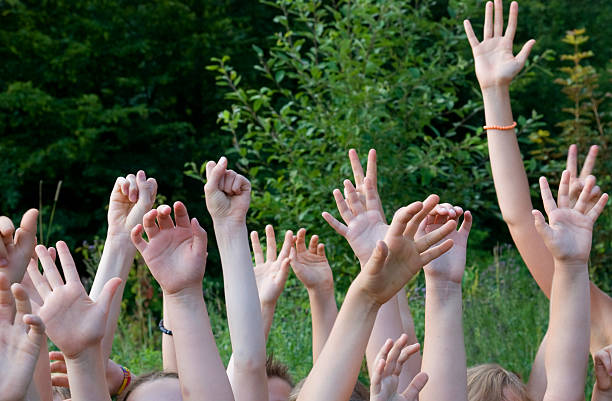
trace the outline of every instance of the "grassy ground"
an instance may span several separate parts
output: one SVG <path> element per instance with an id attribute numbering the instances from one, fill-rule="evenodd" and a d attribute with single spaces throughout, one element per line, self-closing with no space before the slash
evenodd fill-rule
<path id="1" fill-rule="evenodd" d="M 469 256 L 463 287 L 464 297 L 464 331 L 468 366 L 490 362 L 496 362 L 528 379 L 532 362 L 548 324 L 548 301 L 537 286 L 514 249 L 507 246 L 496 247 L 489 255 Z M 306 376 L 312 364 L 311 349 L 311 328 L 307 294 L 295 278 L 291 278 L 284 293 L 279 302 L 267 349 L 289 366 L 294 377 L 298 380 Z M 131 322 L 125 318 L 121 323 L 114 349 L 114 358 L 139 373 L 161 368 L 161 334 L 156 327 L 157 320 L 146 315 L 144 319 Z M 225 363 L 229 359 L 231 348 L 223 304 L 217 288 L 207 290 L 207 304 L 220 353 Z M 424 314 L 425 292 L 422 276 L 418 276 L 409 286 L 410 304 L 415 321 L 417 336 L 422 344 L 424 331 Z M 588 390 L 589 395 L 594 380 L 589 373 Z M 338 293 L 339 302 L 344 295 Z"/>

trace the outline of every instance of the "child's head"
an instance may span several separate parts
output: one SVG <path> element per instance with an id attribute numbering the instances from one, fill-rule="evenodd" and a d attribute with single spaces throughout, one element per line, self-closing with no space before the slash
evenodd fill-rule
<path id="1" fill-rule="evenodd" d="M 277 360 L 271 355 L 267 357 L 266 366 L 266 371 L 268 379 L 269 401 L 287 401 L 293 387 L 293 382 L 288 367 Z"/>
<path id="2" fill-rule="evenodd" d="M 122 401 L 182 401 L 181 391 L 177 373 L 173 372 L 154 372 L 148 374 L 142 375 L 135 378 L 119 399 Z"/>
<path id="3" fill-rule="evenodd" d="M 468 401 L 530 401 L 525 384 L 522 381 L 517 375 L 504 369 L 500 366 L 496 364 L 483 364 L 469 368 L 467 373 L 468 379 Z"/>

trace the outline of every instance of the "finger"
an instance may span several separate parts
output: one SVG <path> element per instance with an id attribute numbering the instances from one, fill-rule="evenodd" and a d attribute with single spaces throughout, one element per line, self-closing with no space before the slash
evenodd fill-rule
<path id="1" fill-rule="evenodd" d="M 408 345 L 403 348 L 399 358 L 398 357 L 398 361 L 400 369 L 401 369 L 401 365 L 402 365 L 413 355 L 417 353 L 420 349 L 420 345 L 419 343 L 415 343 L 415 344 Z"/>
<path id="2" fill-rule="evenodd" d="M 349 149 L 349 158 L 353 173 L 355 181 L 355 185 L 358 187 L 362 185 L 364 181 L 364 172 L 362 166 L 355 149 Z"/>
<path id="3" fill-rule="evenodd" d="M 445 224 L 433 231 L 418 239 L 415 244 L 418 252 L 423 252 L 439 242 L 449 234 L 456 229 L 457 222 L 454 220 L 448 220 Z"/>
<path id="4" fill-rule="evenodd" d="M 395 214 L 392 221 L 388 231 L 388 235 L 397 236 L 401 236 L 404 232 L 408 223 L 414 216 L 422 211 L 423 207 L 423 203 L 419 202 L 415 202 L 410 205 L 405 207 L 400 208 Z"/>
<path id="5" fill-rule="evenodd" d="M 53 375 L 51 378 L 52 384 L 53 386 L 69 388 L 69 383 L 67 375 Z M 65 400 L 63 401 L 67 401 L 69 400 Z"/>
<path id="6" fill-rule="evenodd" d="M 143 223 L 142 225 L 146 234 L 148 239 L 151 240 L 160 230 L 156 223 L 156 218 L 158 214 L 158 209 L 152 209 L 143 216 Z"/>
<path id="7" fill-rule="evenodd" d="M 349 224 L 349 222 L 353 219 L 353 215 L 340 190 L 334 189 L 333 193 L 336 204 L 339 212 L 345 224 Z"/>
<path id="8" fill-rule="evenodd" d="M 129 202 L 129 190 L 130 184 L 128 180 L 126 178 L 122 177 L 118 177 L 116 181 L 116 186 L 118 186 L 118 192 L 120 192 L 122 196 L 128 199 Z"/>
<path id="9" fill-rule="evenodd" d="M 548 216 L 557 208 L 557 206 L 550 190 L 549 184 L 545 177 L 540 177 L 539 181 L 542 200 L 543 200 L 543 206 Z"/>
<path id="10" fill-rule="evenodd" d="M 236 179 L 237 183 L 239 184 L 234 183 L 238 188 L 236 195 L 239 195 L 243 193 L 250 192 L 251 190 L 251 184 L 249 180 L 245 177 L 241 175 L 238 175 Z"/>
<path id="11" fill-rule="evenodd" d="M 30 254 L 31 254 L 36 243 L 36 239 L 37 221 L 39 212 L 35 209 L 29 209 L 23 216 L 19 228 L 16 232 L 14 241 L 16 246 Z"/>
<path id="12" fill-rule="evenodd" d="M 423 202 L 423 206 L 422 210 L 413 217 L 407 224 L 404 234 L 412 238 L 414 237 L 422 220 L 424 220 L 436 206 L 439 202 L 439 198 L 436 194 L 432 194 L 427 197 Z"/>
<path id="13" fill-rule="evenodd" d="M 9 324 L 13 324 L 15 311 L 14 306 L 14 299 L 10 287 L 11 285 L 7 275 L 0 272 L 0 320 L 8 323 Z"/>
<path id="14" fill-rule="evenodd" d="M 237 177 L 237 173 L 235 171 L 231 170 L 227 170 L 225 176 L 224 184 L 222 190 L 227 194 L 232 194 L 234 193 L 232 188 Z"/>
<path id="15" fill-rule="evenodd" d="M 508 22 L 505 34 L 505 38 L 509 39 L 513 43 L 517 27 L 518 13 L 518 3 L 515 1 L 513 1 L 510 6 L 509 16 L 508 18 Z"/>
<path id="16" fill-rule="evenodd" d="M 475 34 L 471 25 L 470 21 L 466 19 L 465 21 L 464 19 L 464 29 L 469 43 L 472 49 L 473 49 L 479 45 L 480 43 L 477 38 Z"/>
<path id="17" fill-rule="evenodd" d="M 62 352 L 56 351 L 50 351 L 49 354 L 49 359 L 52 361 L 65 361 L 65 358 Z"/>
<path id="18" fill-rule="evenodd" d="M 333 217 L 330 213 L 326 212 L 323 212 L 322 215 L 323 219 L 340 235 L 343 237 L 346 237 L 348 230 L 347 226 L 343 224 Z"/>
<path id="19" fill-rule="evenodd" d="M 378 241 L 375 248 L 366 265 L 366 267 L 373 275 L 381 271 L 385 264 L 386 259 L 388 254 L 388 247 L 384 241 Z"/>
<path id="20" fill-rule="evenodd" d="M 139 170 L 136 175 L 136 179 L 138 190 L 138 203 L 148 205 L 147 208 L 149 208 L 151 203 L 155 200 L 156 193 L 157 189 L 157 183 L 155 179 L 151 178 L 147 179 L 144 170 Z"/>
<path id="21" fill-rule="evenodd" d="M 325 247 L 325 245 L 323 244 L 319 244 L 317 248 L 317 255 L 321 256 L 326 258 Z"/>
<path id="22" fill-rule="evenodd" d="M 386 361 L 387 366 L 386 371 L 388 368 L 388 373 L 391 374 L 395 371 L 396 364 L 399 357 L 402 349 L 403 349 L 407 342 L 407 334 L 402 334 L 395 342 L 392 347 L 387 356 Z"/>
<path id="23" fill-rule="evenodd" d="M 483 40 L 489 39 L 493 37 L 493 11 L 494 5 L 493 7 L 493 2 L 489 1 L 486 3 L 485 14 L 485 20 L 483 34 Z"/>
<path id="24" fill-rule="evenodd" d="M 28 274 L 35 288 L 39 295 L 43 300 L 47 298 L 47 296 L 51 293 L 51 289 L 47 281 L 40 272 L 37 265 L 30 264 L 27 268 Z"/>
<path id="25" fill-rule="evenodd" d="M 136 176 L 133 174 L 129 174 L 126 178 L 126 180 L 129 184 L 128 197 L 129 201 L 133 203 L 136 203 L 138 199 L 138 188 L 136 180 Z"/>
<path id="26" fill-rule="evenodd" d="M 170 206 L 166 205 L 160 205 L 157 209 L 158 212 L 157 217 L 157 223 L 160 229 L 161 230 L 172 229 L 175 227 L 173 221 L 171 217 L 171 210 Z"/>
<path id="27" fill-rule="evenodd" d="M 255 264 L 258 265 L 265 263 L 263 253 L 259 239 L 258 233 L 256 231 L 252 231 L 251 234 L 251 242 L 255 260 Z"/>
<path id="28" fill-rule="evenodd" d="M 57 257 L 57 252 L 56 248 L 52 247 L 49 247 L 48 250 L 51 257 L 54 263 L 56 263 Z"/>
<path id="29" fill-rule="evenodd" d="M 0 267 L 7 267 L 9 263 L 8 258 L 8 253 L 5 245 L 3 241 L 0 241 Z"/>
<path id="30" fill-rule="evenodd" d="M 403 397 L 407 400 L 418 400 L 418 396 L 420 392 L 426 384 L 428 380 L 428 375 L 424 372 L 420 372 L 413 378 L 410 384 L 402 394 Z"/>
<path id="31" fill-rule="evenodd" d="M 463 221 L 459 230 L 460 233 L 464 233 L 465 235 L 469 235 L 470 230 L 471 230 L 473 219 L 472 215 L 470 211 L 466 211 L 464 215 Z"/>
<path id="32" fill-rule="evenodd" d="M 5 216 L 0 216 L 0 235 L 2 238 L 2 244 L 6 247 L 13 245 L 14 241 L 15 228 L 12 222 L 9 218 Z"/>
<path id="33" fill-rule="evenodd" d="M 288 277 L 290 266 L 290 258 L 286 258 L 282 260 L 280 269 L 278 273 L 275 278 L 275 283 L 279 286 L 285 287 L 284 286 Z"/>
<path id="34" fill-rule="evenodd" d="M 14 283 L 11 287 L 11 291 L 13 296 L 15 300 L 16 312 L 15 318 L 15 322 L 23 322 L 23 317 L 28 314 L 32 314 L 32 309 L 30 301 L 27 293 L 25 289 L 22 285 L 18 283 Z"/>
<path id="35" fill-rule="evenodd" d="M 494 22 L 494 36 L 498 37 L 503 35 L 503 23 L 504 25 L 503 9 L 502 0 L 495 0 L 494 5 L 494 11 L 495 15 Z"/>
<path id="36" fill-rule="evenodd" d="M 425 251 L 421 253 L 421 258 L 423 265 L 424 265 L 437 258 L 443 254 L 447 252 L 452 248 L 454 244 L 453 240 L 449 239 L 440 244 Z"/>
<path id="37" fill-rule="evenodd" d="M 355 187 L 353 185 L 349 180 L 344 180 L 344 184 L 346 199 L 351 210 L 355 214 L 360 214 L 365 212 L 365 206 L 360 199 Z"/>
<path id="38" fill-rule="evenodd" d="M 296 247 L 296 251 L 299 253 L 303 253 L 307 251 L 307 249 L 305 243 L 306 231 L 304 228 L 300 228 L 297 233 Z"/>
<path id="39" fill-rule="evenodd" d="M 52 289 L 58 288 L 64 285 L 63 281 L 47 249 L 42 245 L 38 245 L 35 249 L 39 259 L 43 267 L 47 281 Z"/>
<path id="40" fill-rule="evenodd" d="M 590 148 L 584 163 L 580 174 L 580 178 L 584 179 L 591 174 L 594 168 L 596 161 L 599 148 L 596 144 L 590 147 Z"/>
<path id="41" fill-rule="evenodd" d="M 220 189 L 220 181 L 225 175 L 227 164 L 227 160 L 225 157 L 221 157 L 218 163 L 211 161 L 207 164 L 207 175 L 206 173 L 207 182 L 205 186 L 205 192 L 215 191 Z"/>
<path id="42" fill-rule="evenodd" d="M 317 235 L 313 235 L 310 240 L 309 245 L 309 252 L 313 254 L 317 254 L 318 242 L 318 237 Z"/>
<path id="43" fill-rule="evenodd" d="M 372 395 L 378 395 L 381 391 L 381 387 L 382 387 L 381 383 L 384 372 L 386 365 L 385 359 L 376 359 L 375 367 L 372 373 L 370 391 Z"/>
<path id="44" fill-rule="evenodd" d="M 553 234 L 552 230 L 546 222 L 544 217 L 539 210 L 532 210 L 532 214 L 534 217 L 534 222 L 536 230 L 543 239 L 546 240 L 552 238 Z"/>
<path id="45" fill-rule="evenodd" d="M 531 51 L 533 47 L 536 42 L 533 38 L 524 44 L 524 45 L 521 50 L 517 55 L 515 58 L 516 61 L 520 67 L 521 68 L 524 66 Z"/>
<path id="46" fill-rule="evenodd" d="M 204 259 L 205 262 L 207 255 L 207 234 L 205 230 L 201 226 L 196 218 L 192 218 L 191 223 L 193 238 L 192 247 L 196 253 L 198 255 Z"/>
<path id="47" fill-rule="evenodd" d="M 591 192 L 595 184 L 595 176 L 590 175 L 585 179 L 585 183 L 583 188 L 574 207 L 575 210 L 581 213 L 586 213 L 589 205 L 589 201 L 591 197 Z"/>
<path id="48" fill-rule="evenodd" d="M 570 208 L 570 199 L 569 195 L 570 185 L 570 174 L 568 170 L 564 170 L 562 174 L 560 182 L 558 191 L 557 204 L 559 208 Z"/>
<path id="49" fill-rule="evenodd" d="M 190 226 L 190 220 L 186 206 L 182 202 L 178 201 L 174 203 L 174 215 L 177 227 L 181 227 L 186 228 Z"/>
<path id="50" fill-rule="evenodd" d="M 149 197 L 148 202 L 152 204 L 155 200 L 157 192 L 158 186 L 157 182 L 155 178 L 148 178 L 146 182 L 146 189 L 147 187 Z M 146 200 L 143 196 L 139 197 L 139 201 L 141 201 L 141 199 L 144 203 Z M 141 193 L 142 193 L 146 192 L 142 189 L 140 189 Z"/>
<path id="51" fill-rule="evenodd" d="M 568 150 L 566 166 L 566 171 L 567 169 L 570 173 L 571 177 L 577 177 L 578 173 L 577 172 L 577 147 L 575 144 L 571 144 Z"/>
<path id="52" fill-rule="evenodd" d="M 55 361 L 57 362 L 52 362 L 50 365 L 50 372 L 55 374 L 60 373 L 67 374 L 66 362 L 62 361 Z"/>
<path id="53" fill-rule="evenodd" d="M 114 297 L 118 289 L 122 282 L 121 278 L 115 277 L 106 282 L 104 286 L 97 300 L 96 299 L 96 304 L 100 306 L 104 314 L 107 315 Z"/>
<path id="54" fill-rule="evenodd" d="M 377 183 L 377 154 L 375 149 L 370 149 L 368 155 L 367 168 L 366 173 L 366 177 L 371 181 L 376 189 Z"/>
<path id="55" fill-rule="evenodd" d="M 384 213 L 379 195 L 377 190 L 375 181 L 368 176 L 364 179 L 365 197 L 366 204 L 365 205 L 366 210 L 378 210 L 385 222 Z"/>
<path id="56" fill-rule="evenodd" d="M 272 225 L 266 225 L 265 229 L 266 237 L 266 261 L 271 262 L 276 261 L 277 257 L 277 246 L 276 242 L 274 229 Z"/>
<path id="57" fill-rule="evenodd" d="M 143 239 L 142 235 L 143 231 L 143 227 L 141 224 L 137 224 L 131 231 L 130 236 L 131 236 L 131 240 L 134 245 L 138 251 L 142 254 L 145 250 L 147 246 L 147 242 Z"/>
<path id="58" fill-rule="evenodd" d="M 289 257 L 289 253 L 293 243 L 293 233 L 291 230 L 287 230 L 289 231 L 286 231 L 284 241 L 280 252 L 278 256 L 279 259 L 284 259 Z"/>
<path id="59" fill-rule="evenodd" d="M 236 180 L 235 178 L 231 189 L 231 193 L 235 195 L 240 195 L 242 192 L 242 188 L 243 182 L 242 177 L 241 175 L 237 175 Z"/>
<path id="60" fill-rule="evenodd" d="M 597 219 L 600 215 L 604 209 L 607 203 L 609 198 L 608 194 L 604 193 L 593 207 L 587 214 L 592 220 L 593 221 L 597 220 Z"/>
<path id="61" fill-rule="evenodd" d="M 23 323 L 29 326 L 28 336 L 32 342 L 40 346 L 41 346 L 44 339 L 45 331 L 45 327 L 43 322 L 41 318 L 37 315 L 27 314 L 22 317 Z"/>
<path id="62" fill-rule="evenodd" d="M 387 356 L 391 350 L 394 344 L 393 340 L 391 339 L 387 339 L 383 344 L 378 352 L 375 360 L 382 360 L 386 361 L 387 360 Z"/>
<path id="63" fill-rule="evenodd" d="M 80 283 L 80 278 L 74 261 L 67 245 L 64 241 L 59 241 L 56 245 L 59 257 L 62 267 L 66 283 L 71 282 L 76 282 Z"/>

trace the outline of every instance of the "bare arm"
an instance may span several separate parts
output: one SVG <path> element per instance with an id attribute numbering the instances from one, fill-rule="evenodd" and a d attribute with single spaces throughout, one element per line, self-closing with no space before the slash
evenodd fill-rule
<path id="1" fill-rule="evenodd" d="M 541 401 L 543 398 L 547 387 L 545 363 L 545 355 L 547 343 L 547 340 L 549 336 L 548 331 L 542 341 L 539 347 L 531 369 L 527 388 L 530 399 L 534 401 Z"/>
<path id="2" fill-rule="evenodd" d="M 162 333 L 162 351 L 163 367 L 164 371 L 173 371 L 177 373 L 178 369 L 173 335 Z M 167 303 L 167 299 L 163 296 L 163 319 L 164 327 L 169 330 L 172 331 L 171 317 L 168 310 Z"/>

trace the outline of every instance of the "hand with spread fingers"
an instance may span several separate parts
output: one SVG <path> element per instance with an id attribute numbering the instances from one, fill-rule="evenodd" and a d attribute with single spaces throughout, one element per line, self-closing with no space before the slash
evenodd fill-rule
<path id="1" fill-rule="evenodd" d="M 23 216 L 19 228 L 15 230 L 13 223 L 7 216 L 0 216 L 0 271 L 6 274 L 11 283 L 20 283 L 22 280 L 36 244 L 36 238 L 38 210 L 34 209 L 29 209 Z"/>
<path id="2" fill-rule="evenodd" d="M 33 375 L 44 338 L 45 327 L 40 317 L 31 314 L 29 299 L 25 290 L 19 283 L 11 286 L 8 276 L 0 271 L 0 373 L 0 392 L 2 400 L 11 401 L 20 401 L 26 399 L 26 394 L 32 394 L 31 391 L 35 391 L 32 384 Z"/>
<path id="3" fill-rule="evenodd" d="M 479 42 L 468 19 L 464 21 L 464 26 L 474 57 L 476 73 L 480 86 L 482 90 L 494 87 L 508 87 L 513 79 L 523 67 L 536 40 L 529 40 L 517 55 L 513 55 L 513 42 L 517 27 L 518 11 L 518 3 L 514 1 L 511 4 L 507 28 L 505 34 L 503 30 L 504 26 L 503 7 L 502 0 L 495 0 L 495 2 L 488 1 L 486 5 L 483 40 Z"/>
<path id="4" fill-rule="evenodd" d="M 333 291 L 334 284 L 332 272 L 331 268 L 325 254 L 325 248 L 324 244 L 320 243 L 318 235 L 313 235 L 310 240 L 308 248 L 306 246 L 306 230 L 302 228 L 297 232 L 295 247 L 291 248 L 290 259 L 292 268 L 298 278 L 309 291 Z"/>
<path id="5" fill-rule="evenodd" d="M 594 369 L 596 380 L 592 397 L 592 401 L 608 401 L 612 400 L 612 344 L 593 354 Z"/>
<path id="6" fill-rule="evenodd" d="M 261 305 L 275 305 L 283 290 L 289 273 L 289 257 L 291 248 L 293 241 L 293 234 L 290 230 L 286 232 L 285 237 L 280 253 L 277 254 L 277 246 L 273 226 L 267 225 L 265 229 L 266 235 L 266 257 L 265 261 L 258 234 L 255 230 L 251 234 L 251 240 L 255 261 L 254 271 Z"/>
<path id="7" fill-rule="evenodd" d="M 381 348 L 376 358 L 376 363 L 371 380 L 370 389 L 370 401 L 418 401 L 420 392 L 427 382 L 428 378 L 427 374 L 422 372 L 416 375 L 408 387 L 402 393 L 398 393 L 399 376 L 404 363 L 409 359 L 409 357 L 419 351 L 419 344 L 408 345 L 408 336 L 404 333 L 400 338 L 395 341 L 388 339 Z"/>

